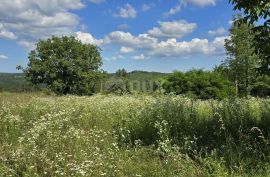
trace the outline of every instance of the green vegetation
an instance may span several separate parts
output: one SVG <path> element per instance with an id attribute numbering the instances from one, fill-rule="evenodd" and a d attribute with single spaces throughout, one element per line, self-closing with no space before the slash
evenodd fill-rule
<path id="1" fill-rule="evenodd" d="M 227 74 L 228 78 L 235 83 L 238 94 L 245 96 L 249 95 L 252 88 L 252 84 L 256 81 L 256 68 L 259 62 L 259 57 L 255 54 L 255 50 L 251 42 L 254 40 L 254 35 L 251 30 L 249 26 L 243 23 L 238 25 L 238 24 L 234 23 L 230 30 L 230 39 L 226 39 L 225 46 L 227 53 L 228 57 L 222 65 L 226 69 L 228 69 Z"/>
<path id="2" fill-rule="evenodd" d="M 57 176 L 109 176 L 124 177 L 128 176 L 141 177 L 145 176 L 156 177 L 168 177 L 181 176 L 186 177 L 259 176 L 270 176 L 270 98 L 270 71 L 269 1 L 257 1 L 229 0 L 235 5 L 235 9 L 244 10 L 244 17 L 236 20 L 230 30 L 230 36 L 225 43 L 227 58 L 218 66 L 213 71 L 193 70 L 186 72 L 177 71 L 171 74 L 139 71 L 128 72 L 124 69 L 120 69 L 114 74 L 107 74 L 99 69 L 102 63 L 99 48 L 92 45 L 84 45 L 73 37 L 55 37 L 38 43 L 37 48 L 29 53 L 29 63 L 27 68 L 23 69 L 24 74 L 0 74 L 0 142 L 0 177 L 12 176 L 42 176 L 46 177 Z M 35 91 L 47 89 L 59 95 L 90 95 L 101 92 L 91 97 L 65 96 L 50 96 Z M 257 26 L 253 23 L 264 17 L 264 24 Z M 31 95 L 24 93 L 8 93 L 4 91 L 23 92 L 32 91 Z"/>
<path id="3" fill-rule="evenodd" d="M 197 176 L 267 176 L 270 172 L 269 126 L 270 104 L 270 99 L 242 99 L 217 101 L 211 100 L 206 101 L 194 100 L 177 96 L 106 96 L 98 95 L 90 97 L 78 97 L 72 96 L 54 97 L 32 94 L 17 94 L 1 93 L 0 98 L 0 176 L 120 176 L 149 176 L 154 177 Z"/>
<path id="4" fill-rule="evenodd" d="M 235 94 L 235 89 L 230 81 L 221 76 L 218 72 L 208 72 L 201 70 L 192 70 L 190 71 L 185 73 L 179 72 L 174 72 L 173 74 L 169 75 L 165 82 L 164 84 L 163 82 L 163 88 L 165 89 L 166 93 L 174 93 L 178 95 L 185 95 L 189 96 L 193 98 L 206 99 L 222 99 L 230 96 L 234 96 Z"/>
<path id="5" fill-rule="evenodd" d="M 0 73 L 0 92 L 4 92 L 8 91 L 9 92 L 29 92 L 38 91 L 39 89 L 35 87 L 28 82 L 26 80 L 23 74 L 16 74 Z"/>
<path id="6" fill-rule="evenodd" d="M 256 33 L 252 30 L 252 26 L 250 26 L 245 23 L 239 23 L 239 21 L 235 21 L 230 30 L 230 38 L 225 41 L 225 48 L 227 52 L 227 56 L 226 60 L 222 62 L 223 63 L 214 70 L 219 73 L 233 83 L 234 83 L 237 95 L 246 97 L 250 95 L 263 97 L 270 96 L 270 87 L 269 76 L 265 75 L 260 75 L 257 68 L 260 68 L 261 62 L 260 55 L 257 55 L 255 51 L 254 42 L 253 42 L 256 37 Z"/>
<path id="7" fill-rule="evenodd" d="M 83 44 L 78 40 L 73 37 L 51 37 L 53 38 L 42 41 L 39 41 L 35 50 L 31 51 L 29 54 L 29 60 L 28 67 L 24 71 L 26 78 L 32 83 L 36 85 L 41 84 L 45 84 L 49 89 L 58 94 L 66 94 L 89 95 L 93 94 L 95 90 L 96 82 L 100 79 L 102 74 L 99 70 L 102 63 L 100 54 L 100 50 L 98 47 L 88 44 Z"/>
<path id="8" fill-rule="evenodd" d="M 268 0 L 254 0 L 250 1 L 242 0 L 230 0 L 228 1 L 234 5 L 234 10 L 239 10 L 244 13 L 244 17 L 237 21 L 248 24 L 252 26 L 253 33 L 255 34 L 255 37 L 253 41 L 253 44 L 256 50 L 255 51 L 260 58 L 260 65 L 258 66 L 258 70 L 261 74 L 265 75 L 269 75 L 270 73 L 270 49 L 269 51 L 270 45 L 270 10 L 269 12 L 270 6 L 270 1 Z M 257 22 L 262 21 L 262 24 Z"/>

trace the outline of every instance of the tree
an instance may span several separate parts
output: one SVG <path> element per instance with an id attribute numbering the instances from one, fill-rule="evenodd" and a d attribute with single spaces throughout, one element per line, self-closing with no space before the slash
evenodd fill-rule
<path id="1" fill-rule="evenodd" d="M 27 79 L 31 81 L 34 84 L 44 84 L 53 91 L 58 94 L 67 94 L 90 95 L 94 93 L 96 81 L 100 78 L 101 73 L 99 69 L 102 64 L 100 53 L 100 49 L 96 46 L 89 44 L 83 44 L 78 40 L 73 37 L 53 37 L 52 38 L 38 42 L 35 50 L 32 50 L 29 54 L 29 60 L 28 67 L 24 70 Z"/>
<path id="2" fill-rule="evenodd" d="M 126 78 L 128 73 L 127 72 L 125 69 L 121 69 L 117 70 L 115 74 L 116 74 L 117 77 L 122 78 Z"/>
<path id="3" fill-rule="evenodd" d="M 269 51 L 270 45 L 270 9 L 270 1 L 268 0 L 230 0 L 228 1 L 234 5 L 234 9 L 237 10 L 243 11 L 244 15 L 246 16 L 239 21 L 241 21 L 248 24 L 253 25 L 253 30 L 256 34 L 254 40 L 255 52 L 259 55 L 261 60 L 259 70 L 263 75 L 269 75 L 270 73 L 270 49 Z M 254 24 L 260 20 L 263 20 L 263 23 L 258 25 Z"/>
<path id="4" fill-rule="evenodd" d="M 254 48 L 252 42 L 255 36 L 252 30 L 247 24 L 243 23 L 240 24 L 234 23 L 230 30 L 229 29 L 230 34 L 230 38 L 225 40 L 225 46 L 227 57 L 225 61 L 221 65 L 226 73 L 228 78 L 235 83 L 236 91 L 245 96 L 249 95 L 251 89 L 251 85 L 253 84 L 256 79 L 256 68 L 258 67 L 259 57 L 254 52 Z"/>

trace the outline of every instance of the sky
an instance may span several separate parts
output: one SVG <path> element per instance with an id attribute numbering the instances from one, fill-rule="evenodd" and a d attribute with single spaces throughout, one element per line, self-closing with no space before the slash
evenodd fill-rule
<path id="1" fill-rule="evenodd" d="M 102 69 L 109 72 L 114 72 L 122 67 L 129 71 L 138 70 L 164 72 L 168 73 L 177 70 L 186 71 L 195 68 L 210 70 L 221 62 L 225 57 L 224 40 L 229 37 L 228 30 L 231 25 L 234 12 L 232 7 L 227 0 L 13 0 L 0 0 L 0 72 L 6 72 L 11 73 L 16 72 L 16 65 L 27 66 L 29 51 L 35 49 L 35 44 L 40 40 L 45 40 L 53 35 L 58 36 L 74 36 L 83 43 L 97 45 L 102 49 L 101 53 L 103 61 Z"/>

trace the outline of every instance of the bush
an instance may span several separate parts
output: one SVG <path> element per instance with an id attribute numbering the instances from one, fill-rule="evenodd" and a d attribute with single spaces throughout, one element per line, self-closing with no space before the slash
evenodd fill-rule
<path id="1" fill-rule="evenodd" d="M 174 93 L 178 95 L 186 95 L 194 98 L 205 99 L 221 99 L 226 98 L 226 97 L 235 95 L 234 89 L 231 82 L 230 82 L 224 78 L 219 74 L 215 72 L 207 72 L 200 70 L 193 70 L 185 73 L 179 72 L 175 72 L 169 76 L 168 77 L 163 85 L 163 87 L 166 91 L 166 93 Z"/>

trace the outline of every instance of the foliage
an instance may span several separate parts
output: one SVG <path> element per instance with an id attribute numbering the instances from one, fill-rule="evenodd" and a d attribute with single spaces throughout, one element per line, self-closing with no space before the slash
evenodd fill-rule
<path id="1" fill-rule="evenodd" d="M 117 77 L 113 77 L 111 78 L 105 82 L 104 86 L 105 88 L 105 93 L 109 94 L 112 93 L 122 95 L 126 93 L 127 93 L 131 92 L 129 91 L 129 87 L 128 83 L 125 79 Z"/>
<path id="2" fill-rule="evenodd" d="M 39 41 L 36 49 L 31 51 L 29 54 L 29 60 L 28 67 L 24 71 L 27 78 L 34 84 L 45 84 L 53 91 L 58 94 L 69 94 L 88 95 L 93 94 L 95 86 L 95 82 L 99 79 L 101 74 L 99 68 L 102 63 L 100 54 L 100 50 L 95 46 L 88 44 L 83 44 L 79 41 L 73 37 L 53 37 L 43 41 Z"/>
<path id="3" fill-rule="evenodd" d="M 230 38 L 225 40 L 225 47 L 227 54 L 227 58 L 221 65 L 224 71 L 226 71 L 226 75 L 231 81 L 235 83 L 236 88 L 239 95 L 246 96 L 250 94 L 250 90 L 252 89 L 251 85 L 255 82 L 257 76 L 256 69 L 258 66 L 259 61 L 259 57 L 254 53 L 255 50 L 252 42 L 253 42 L 255 35 L 251 29 L 248 25 L 243 23 L 239 25 L 236 23 L 234 23 L 230 30 Z"/>
<path id="4" fill-rule="evenodd" d="M 220 74 L 212 72 L 200 70 L 192 70 L 190 71 L 185 73 L 179 72 L 175 72 L 169 76 L 168 77 L 163 85 L 164 90 L 165 89 L 166 93 L 174 93 L 178 95 L 184 94 L 195 98 L 206 99 L 221 99 L 227 97 L 231 95 L 234 95 L 234 90 L 230 82 L 221 76 Z"/>
<path id="5" fill-rule="evenodd" d="M 270 77 L 268 76 L 263 76 L 258 78 L 257 77 L 256 83 L 255 81 L 252 85 L 251 94 L 253 96 L 265 97 L 268 96 L 269 98 L 270 94 Z"/>
<path id="6" fill-rule="evenodd" d="M 0 92 L 6 92 L 4 91 L 15 92 L 31 92 L 38 91 L 42 88 L 34 86 L 25 79 L 23 74 L 18 74 L 0 73 Z"/>
<path id="7" fill-rule="evenodd" d="M 260 70 L 262 74 L 270 75 L 270 49 L 269 51 L 270 46 L 270 13 L 269 8 L 270 10 L 270 4 L 269 0 L 254 0 L 250 1 L 244 0 L 229 0 L 233 5 L 234 3 L 234 8 L 235 10 L 239 10 L 244 12 L 245 16 L 242 20 L 246 23 L 253 25 L 254 25 L 253 29 L 256 35 L 255 36 L 254 44 L 256 49 L 257 54 L 259 54 L 261 61 Z M 255 25 L 260 20 L 263 20 L 263 24 Z"/>
<path id="8" fill-rule="evenodd" d="M 124 69 L 120 69 L 116 71 L 115 75 L 120 78 L 126 78 L 128 74 L 128 72 Z"/>

